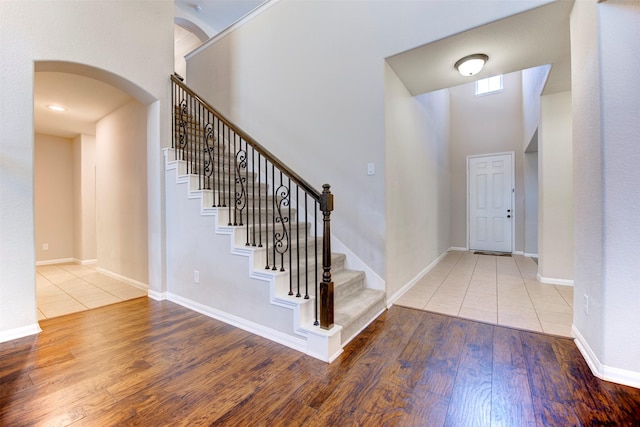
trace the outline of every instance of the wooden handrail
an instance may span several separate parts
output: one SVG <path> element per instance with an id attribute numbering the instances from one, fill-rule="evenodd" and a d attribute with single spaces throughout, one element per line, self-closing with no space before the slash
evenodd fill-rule
<path id="1" fill-rule="evenodd" d="M 175 75 L 171 75 L 172 81 L 191 96 L 217 116 L 219 120 L 230 128 L 243 139 L 249 143 L 269 161 L 282 171 L 292 178 L 292 180 L 314 198 L 319 204 L 321 199 L 321 192 L 316 189 L 288 166 L 283 163 L 275 156 L 239 127 L 233 123 L 207 102 L 189 88 Z"/>

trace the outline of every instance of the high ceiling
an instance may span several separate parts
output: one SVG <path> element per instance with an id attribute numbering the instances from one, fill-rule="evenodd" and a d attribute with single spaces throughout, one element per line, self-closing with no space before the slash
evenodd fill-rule
<path id="1" fill-rule="evenodd" d="M 191 21 L 197 24 L 203 23 L 207 28 L 202 28 L 210 37 L 226 28 L 264 2 L 266 0 L 175 0 L 176 10 L 191 17 Z"/>
<path id="2" fill-rule="evenodd" d="M 34 132 L 67 138 L 73 138 L 80 133 L 95 135 L 95 123 L 107 115 L 131 100 L 131 96 L 112 86 L 97 80 L 73 74 L 54 72 L 36 72 L 34 79 Z M 176 6 L 185 9 L 184 14 L 191 15 L 205 26 L 216 32 L 229 26 L 263 2 L 265 0 L 175 0 Z M 50 110 L 46 106 L 52 104 L 64 106 L 68 111 L 62 113 Z M 184 32 L 177 30 L 175 38 L 185 38 Z M 196 6 L 200 6 L 200 10 L 196 10 Z"/>
<path id="3" fill-rule="evenodd" d="M 572 0 L 554 2 L 542 7 L 489 24 L 399 54 L 387 59 L 391 66 L 413 95 L 467 83 L 469 79 L 459 75 L 452 65 L 460 58 L 472 53 L 486 53 L 490 58 L 485 68 L 476 78 L 482 78 L 497 74 L 503 74 L 544 64 L 552 64 L 549 80 L 545 89 L 545 94 L 570 89 L 570 61 L 569 14 L 573 4 Z M 109 85 L 90 78 L 70 74 L 50 72 L 36 72 L 35 76 L 34 99 L 35 132 L 70 138 L 80 133 L 95 134 L 95 122 L 131 100 L 131 96 Z M 177 15 L 193 17 L 193 21 L 215 33 L 227 27 L 261 4 L 265 0 L 175 0 Z M 65 113 L 54 112 L 45 107 L 50 104 L 60 104 L 68 109 Z M 185 34 L 175 32 L 178 38 Z"/>
<path id="4" fill-rule="evenodd" d="M 467 31 L 396 55 L 386 60 L 407 87 L 412 95 L 416 95 L 462 84 L 475 80 L 500 74 L 504 74 L 546 64 L 552 64 L 551 72 L 545 90 L 546 94 L 570 89 L 570 49 L 569 16 L 574 1 L 559 1 L 485 25 Z M 461 57 L 482 52 L 490 57 L 482 72 L 471 78 L 461 76 L 453 66 Z"/>

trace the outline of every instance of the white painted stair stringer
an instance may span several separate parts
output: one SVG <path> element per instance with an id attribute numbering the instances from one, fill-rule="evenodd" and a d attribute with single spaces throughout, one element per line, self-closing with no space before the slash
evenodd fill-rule
<path id="1" fill-rule="evenodd" d="M 221 210 L 228 209 L 206 206 L 204 195 L 206 191 L 198 190 L 198 176 L 186 174 L 186 162 L 178 160 L 170 160 L 175 158 L 174 149 L 164 149 L 166 172 L 176 170 L 175 184 L 187 184 L 187 199 L 200 199 L 200 216 L 214 216 L 215 234 L 229 236 L 229 251 L 231 255 L 247 257 L 249 262 L 249 278 L 267 282 L 269 286 L 269 301 L 275 306 L 291 310 L 295 337 L 257 323 L 206 305 L 189 298 L 168 292 L 166 298 L 201 313 L 241 328 L 292 348 L 324 361 L 331 362 L 342 352 L 341 337 L 342 327 L 336 324 L 329 332 L 313 325 L 315 300 L 313 296 L 309 299 L 297 298 L 281 291 L 288 288 L 288 273 L 268 270 L 264 269 L 265 261 L 264 248 L 238 246 L 235 242 L 240 241 L 235 234 L 244 232 L 241 228 L 220 224 Z"/>

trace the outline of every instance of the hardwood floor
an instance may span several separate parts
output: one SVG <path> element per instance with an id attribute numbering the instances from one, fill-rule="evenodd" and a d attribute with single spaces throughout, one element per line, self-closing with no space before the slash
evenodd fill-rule
<path id="1" fill-rule="evenodd" d="M 171 303 L 142 298 L 43 321 L 41 334 L 0 344 L 0 426 L 64 425 L 83 426 L 139 425 L 150 426 L 170 425 L 397 426 L 640 426 L 640 390 L 595 379 L 571 339 L 528 332 L 400 307 L 392 307 L 346 347 L 344 355 L 330 365 Z"/>

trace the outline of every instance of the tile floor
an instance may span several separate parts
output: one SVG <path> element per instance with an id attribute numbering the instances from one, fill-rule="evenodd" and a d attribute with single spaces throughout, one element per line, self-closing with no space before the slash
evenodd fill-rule
<path id="1" fill-rule="evenodd" d="M 98 273 L 95 267 L 70 263 L 52 265 L 38 266 L 36 275 L 37 291 L 38 320 L 54 317 L 98 307 L 130 299 L 146 296 L 147 292 L 111 277 Z"/>
<path id="2" fill-rule="evenodd" d="M 450 251 L 440 262 L 393 304 L 512 327 L 571 337 L 571 328 L 573 316 L 573 287 L 545 284 L 536 281 L 537 265 L 531 258 L 515 255 L 511 257 L 501 256 L 476 255 L 470 252 Z"/>

